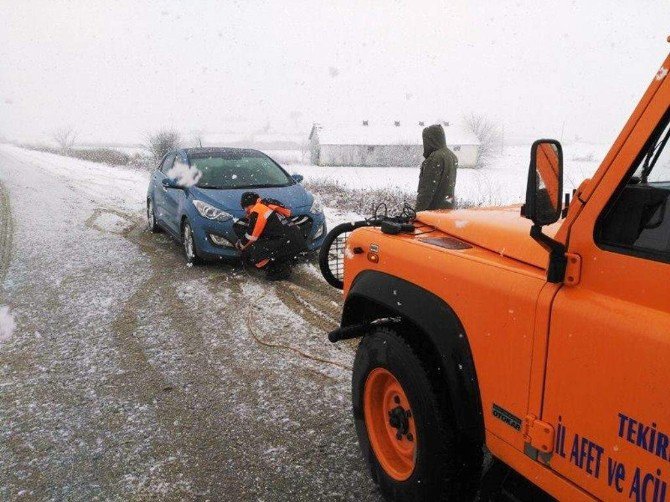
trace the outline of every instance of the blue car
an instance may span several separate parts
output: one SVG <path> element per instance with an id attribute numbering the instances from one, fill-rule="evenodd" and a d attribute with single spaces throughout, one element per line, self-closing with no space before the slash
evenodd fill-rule
<path id="1" fill-rule="evenodd" d="M 166 154 L 152 175 L 147 194 L 147 215 L 150 231 L 157 232 L 163 229 L 182 243 L 187 262 L 196 264 L 206 259 L 233 261 L 239 259 L 241 253 L 234 247 L 237 239 L 232 224 L 246 214 L 240 205 L 241 195 L 246 191 L 254 191 L 264 198 L 274 198 L 292 210 L 292 219 L 303 231 L 309 251 L 318 251 L 327 233 L 325 218 L 319 201 L 300 184 L 302 176 L 288 174 L 281 166 L 268 156 L 258 150 L 231 148 L 188 148 L 172 151 Z"/>

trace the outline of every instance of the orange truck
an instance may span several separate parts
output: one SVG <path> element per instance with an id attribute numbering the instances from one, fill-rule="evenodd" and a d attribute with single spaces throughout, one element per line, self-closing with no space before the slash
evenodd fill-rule
<path id="1" fill-rule="evenodd" d="M 563 161 L 560 143 L 542 139 L 532 145 L 525 205 L 518 207 L 463 209 L 419 212 L 408 224 L 368 225 L 351 232 L 342 251 L 344 305 L 340 328 L 330 334 L 331 341 L 360 337 L 352 377 L 353 413 L 361 450 L 384 497 L 396 500 L 463 500 L 479 490 L 484 452 L 548 495 L 559 500 L 624 500 L 660 502 L 670 499 L 670 407 L 665 394 L 670 388 L 670 104 L 670 55 L 664 62 L 597 171 L 567 198 L 563 192 Z"/>

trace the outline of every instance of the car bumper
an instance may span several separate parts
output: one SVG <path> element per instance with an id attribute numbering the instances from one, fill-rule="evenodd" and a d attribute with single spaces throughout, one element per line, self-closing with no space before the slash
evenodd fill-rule
<path id="1" fill-rule="evenodd" d="M 237 237 L 233 229 L 233 221 L 221 222 L 209 220 L 198 215 L 194 219 L 192 227 L 198 252 L 204 258 L 235 261 L 240 258 L 240 252 L 234 247 Z M 324 214 L 305 214 L 311 221 L 311 226 L 307 233 L 307 245 L 308 251 L 313 252 L 319 250 L 327 233 L 327 229 Z M 227 240 L 230 245 L 222 245 L 216 241 L 222 238 Z"/>

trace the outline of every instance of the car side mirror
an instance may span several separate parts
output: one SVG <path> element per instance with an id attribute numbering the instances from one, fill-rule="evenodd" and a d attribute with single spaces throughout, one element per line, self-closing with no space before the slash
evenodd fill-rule
<path id="1" fill-rule="evenodd" d="M 528 175 L 525 203 L 522 208 L 521 214 L 532 221 L 537 226 L 542 226 L 554 223 L 561 217 L 563 203 L 562 199 L 563 185 L 563 158 L 561 145 L 558 141 L 549 139 L 542 139 L 534 142 L 531 148 L 531 157 Z"/>
<path id="2" fill-rule="evenodd" d="M 162 179 L 162 185 L 165 189 L 170 188 L 178 189 L 183 188 L 177 183 L 176 179 L 168 178 L 167 177 Z"/>
<path id="3" fill-rule="evenodd" d="M 291 176 L 296 183 L 300 183 L 304 180 L 304 176 L 299 174 L 292 174 Z"/>

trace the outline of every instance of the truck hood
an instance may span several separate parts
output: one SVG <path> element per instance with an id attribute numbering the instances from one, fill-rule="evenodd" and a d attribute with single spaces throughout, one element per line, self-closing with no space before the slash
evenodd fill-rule
<path id="1" fill-rule="evenodd" d="M 417 217 L 419 221 L 431 225 L 444 232 L 469 243 L 540 268 L 546 268 L 548 259 L 548 253 L 530 237 L 531 221 L 520 216 L 520 205 L 498 208 L 480 208 L 472 209 L 420 212 Z M 557 223 L 543 228 L 543 232 L 553 238 L 561 224 Z"/>

